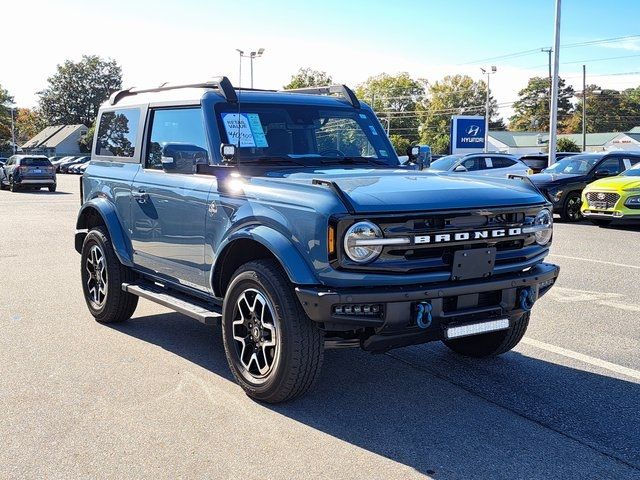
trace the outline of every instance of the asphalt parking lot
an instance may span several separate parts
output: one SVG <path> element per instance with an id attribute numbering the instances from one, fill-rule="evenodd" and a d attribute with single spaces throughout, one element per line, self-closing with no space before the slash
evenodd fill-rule
<path id="1" fill-rule="evenodd" d="M 147 301 L 141 301 L 132 321 L 110 327 L 94 322 L 85 305 L 79 281 L 79 256 L 73 248 L 75 217 L 79 207 L 78 176 L 58 176 L 58 193 L 0 191 L 0 478 L 414 478 L 640 478 L 640 227 L 597 228 L 586 223 L 557 225 L 550 260 L 563 267 L 556 287 L 534 307 L 533 318 L 524 341 L 512 352 L 496 359 L 478 361 L 457 357 L 439 344 L 420 345 L 377 356 L 355 350 L 328 350 L 321 379 L 315 391 L 294 403 L 268 407 L 250 400 L 233 381 L 227 367 L 219 332 Z"/>

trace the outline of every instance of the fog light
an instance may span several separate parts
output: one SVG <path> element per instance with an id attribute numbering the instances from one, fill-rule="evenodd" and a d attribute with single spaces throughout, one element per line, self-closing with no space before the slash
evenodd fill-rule
<path id="1" fill-rule="evenodd" d="M 445 335 L 447 339 L 451 339 L 469 336 L 507 329 L 509 328 L 509 319 L 500 319 L 497 320 L 471 324 L 447 328 L 445 331 Z"/>
<path id="2" fill-rule="evenodd" d="M 345 305 L 337 305 L 333 306 L 333 314 L 336 315 L 371 316 L 380 316 L 382 312 L 382 304 L 347 304 Z"/>

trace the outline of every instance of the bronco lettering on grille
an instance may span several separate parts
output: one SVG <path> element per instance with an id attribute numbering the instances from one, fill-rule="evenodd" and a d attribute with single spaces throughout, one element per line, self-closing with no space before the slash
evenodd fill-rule
<path id="1" fill-rule="evenodd" d="M 414 244 L 447 243 L 472 240 L 507 237 L 521 235 L 522 233 L 522 228 L 518 227 L 513 227 L 515 228 L 503 229 L 484 230 L 471 232 L 444 233 L 440 233 L 429 235 L 414 236 Z"/>

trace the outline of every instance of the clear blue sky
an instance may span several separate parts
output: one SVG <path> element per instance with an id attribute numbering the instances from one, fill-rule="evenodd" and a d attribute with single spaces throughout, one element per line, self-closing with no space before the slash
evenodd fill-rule
<path id="1" fill-rule="evenodd" d="M 0 83 L 14 95 L 19 105 L 32 106 L 37 99 L 35 92 L 44 87 L 55 66 L 67 58 L 78 59 L 84 52 L 117 59 L 123 67 L 126 85 L 156 84 L 163 81 L 226 74 L 237 84 L 238 57 L 235 49 L 267 48 L 264 57 L 256 61 L 256 87 L 280 87 L 299 67 L 308 66 L 328 71 L 338 81 L 356 84 L 377 73 L 407 71 L 418 77 L 436 80 L 448 73 L 466 73 L 479 78 L 479 64 L 459 65 L 479 59 L 552 45 L 554 0 L 478 0 L 438 1 L 396 0 L 392 1 L 328 0 L 309 2 L 299 0 L 171 1 L 92 0 L 22 1 L 10 0 L 7 18 L 20 19 L 4 25 L 4 39 L 21 38 L 20 42 L 5 51 Z M 640 0 L 563 0 L 562 44 L 640 34 Z M 640 41 L 639 37 L 621 42 L 562 49 L 561 54 L 561 73 L 572 83 L 579 83 L 581 65 L 567 62 L 616 57 L 626 58 L 588 62 L 589 82 L 615 88 L 640 85 L 640 75 L 603 76 L 604 74 L 640 71 Z M 546 75 L 546 54 L 537 52 L 531 55 L 485 62 L 499 67 L 491 82 L 499 101 L 511 101 L 530 75 Z M 24 24 L 44 35 L 24 36 Z M 244 64 L 243 85 L 248 85 L 248 64 Z"/>

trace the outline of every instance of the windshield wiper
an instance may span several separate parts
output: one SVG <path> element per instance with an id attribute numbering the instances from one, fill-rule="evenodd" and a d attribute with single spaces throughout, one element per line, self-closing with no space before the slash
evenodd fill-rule
<path id="1" fill-rule="evenodd" d="M 246 164 L 253 164 L 276 165 L 284 165 L 288 164 L 302 166 L 306 166 L 306 164 L 284 156 L 263 156 L 259 157 L 246 159 L 240 159 L 238 162 L 239 165 Z"/>
<path id="2" fill-rule="evenodd" d="M 389 165 L 386 161 L 367 157 L 354 157 L 346 156 L 348 157 L 325 158 L 320 161 L 323 163 L 327 163 L 350 164 L 367 164 L 372 163 L 378 165 Z"/>

